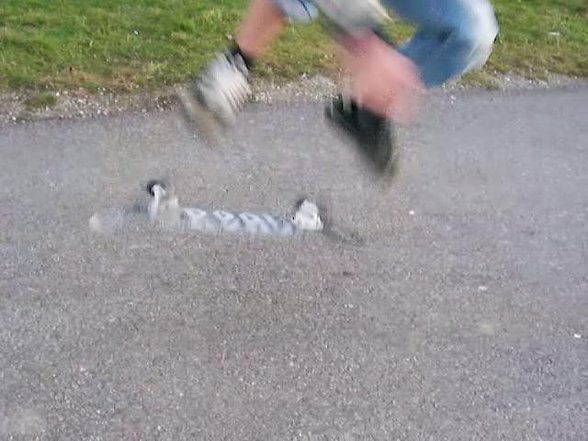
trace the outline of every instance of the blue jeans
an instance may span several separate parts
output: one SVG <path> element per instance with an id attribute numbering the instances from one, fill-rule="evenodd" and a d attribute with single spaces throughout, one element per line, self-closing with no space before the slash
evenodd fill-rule
<path id="1" fill-rule="evenodd" d="M 416 27 L 416 31 L 412 38 L 398 50 L 413 61 L 419 69 L 423 83 L 429 88 L 441 85 L 451 79 L 462 75 L 468 71 L 483 66 L 490 56 L 495 38 L 499 29 L 494 12 L 488 0 L 383 0 L 383 3 L 397 15 Z M 310 0 L 273 0 L 283 13 L 293 21 L 306 21 L 315 19 L 318 13 Z"/>

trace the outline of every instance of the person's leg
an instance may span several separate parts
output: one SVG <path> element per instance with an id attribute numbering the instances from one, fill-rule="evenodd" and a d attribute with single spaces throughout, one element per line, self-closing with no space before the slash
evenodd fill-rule
<path id="1" fill-rule="evenodd" d="M 480 67 L 485 64 L 491 53 L 494 41 L 499 29 L 494 12 L 488 0 L 386 0 L 388 6 L 400 16 L 415 25 L 417 30 L 413 37 L 399 50 L 417 65 L 422 81 L 427 88 L 439 86 L 451 79 L 459 77 L 468 71 Z"/>
<path id="2" fill-rule="evenodd" d="M 363 106 L 380 115 L 388 117 L 396 121 L 406 122 L 414 113 L 404 111 L 412 107 L 413 96 L 419 96 L 410 63 L 414 65 L 424 88 L 439 86 L 452 78 L 459 77 L 469 70 L 483 65 L 489 57 L 498 28 L 491 6 L 486 0 L 387 0 L 387 6 L 416 26 L 417 31 L 407 44 L 396 51 L 369 35 L 343 42 L 343 63 L 352 80 L 351 96 L 361 102 Z"/>
<path id="3" fill-rule="evenodd" d="M 381 29 L 375 29 L 352 41 L 342 41 L 342 61 L 348 80 L 344 91 L 329 103 L 325 111 L 327 119 L 349 136 L 372 170 L 382 177 L 393 178 L 397 172 L 400 158 L 394 121 L 408 122 L 415 111 L 422 88 L 419 78 L 418 72 L 410 61 L 395 50 L 392 42 L 383 34 Z"/>
<path id="4" fill-rule="evenodd" d="M 272 0 L 253 0 L 250 4 L 248 10 L 239 27 L 235 42 L 242 54 L 249 59 L 254 60 L 263 54 L 263 52 L 281 32 L 284 26 L 285 19 L 281 10 L 276 6 Z"/>
<path id="5" fill-rule="evenodd" d="M 356 45 L 343 42 L 344 65 L 352 80 L 347 101 L 341 95 L 327 107 L 327 117 L 351 136 L 372 165 L 380 172 L 396 171 L 397 167 L 397 157 L 393 126 L 393 121 L 408 121 L 412 117 L 421 92 L 420 87 L 429 88 L 437 86 L 472 69 L 483 65 L 489 57 L 498 28 L 494 14 L 487 0 L 386 0 L 387 6 L 403 18 L 415 25 L 418 29 L 409 42 L 396 52 L 368 34 Z M 420 82 L 415 82 L 414 75 L 418 75 Z"/>
<path id="6" fill-rule="evenodd" d="M 311 5 L 299 0 L 252 0 L 238 30 L 235 42 L 231 44 L 227 51 L 218 54 L 206 65 L 197 78 L 187 90 L 178 90 L 178 97 L 182 105 L 182 109 L 189 122 L 198 126 L 209 141 L 213 141 L 221 130 L 233 125 L 238 113 L 249 98 L 251 91 L 249 82 L 251 70 L 255 61 L 281 32 L 287 19 L 293 21 L 305 21 L 315 19 L 316 11 Z"/>

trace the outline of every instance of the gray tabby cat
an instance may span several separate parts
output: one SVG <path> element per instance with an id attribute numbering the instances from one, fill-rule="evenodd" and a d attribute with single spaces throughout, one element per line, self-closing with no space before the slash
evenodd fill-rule
<path id="1" fill-rule="evenodd" d="M 151 223 L 165 228 L 194 230 L 211 234 L 235 233 L 288 236 L 304 232 L 319 232 L 323 230 L 324 224 L 316 204 L 307 200 L 300 201 L 293 215 L 287 219 L 268 214 L 240 213 L 233 213 L 221 210 L 207 211 L 200 208 L 184 207 L 179 205 L 178 198 L 159 181 L 151 181 L 147 186 L 147 190 L 152 197 L 147 209 Z"/>
<path id="2" fill-rule="evenodd" d="M 180 205 L 177 197 L 171 189 L 167 189 L 163 182 L 158 180 L 152 180 L 147 184 L 146 189 L 151 196 L 148 204 L 137 204 L 130 209 L 118 209 L 95 213 L 89 221 L 90 227 L 93 231 L 100 232 L 112 231 L 131 224 L 133 220 L 143 220 L 147 218 L 151 226 L 174 230 L 194 230 L 209 234 L 238 233 L 252 235 L 267 235 L 290 236 L 305 232 L 325 232 L 325 222 L 320 214 L 317 204 L 305 199 L 298 202 L 294 214 L 289 217 L 280 217 L 268 214 L 240 213 L 233 213 L 221 210 L 208 211 L 195 207 L 185 207 Z"/>

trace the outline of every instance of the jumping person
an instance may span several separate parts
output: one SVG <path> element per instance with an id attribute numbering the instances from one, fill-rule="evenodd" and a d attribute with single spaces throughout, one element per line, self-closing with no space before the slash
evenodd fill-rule
<path id="1" fill-rule="evenodd" d="M 232 126 L 251 92 L 250 83 L 256 61 L 280 33 L 288 21 L 303 22 L 322 16 L 331 35 L 341 49 L 343 67 L 350 80 L 348 88 L 330 101 L 324 110 L 328 120 L 348 134 L 378 174 L 387 174 L 395 171 L 396 151 L 395 124 L 411 121 L 419 96 L 426 90 L 443 84 L 485 64 L 491 53 L 498 26 L 494 12 L 488 0 L 382 0 L 385 7 L 377 0 L 252 0 L 234 41 L 226 52 L 218 53 L 204 68 L 188 89 L 179 94 L 184 110 L 189 119 L 201 127 L 204 121 L 222 129 Z M 385 37 L 381 31 L 382 24 L 389 18 L 388 9 L 417 28 L 410 41 L 396 49 Z"/>

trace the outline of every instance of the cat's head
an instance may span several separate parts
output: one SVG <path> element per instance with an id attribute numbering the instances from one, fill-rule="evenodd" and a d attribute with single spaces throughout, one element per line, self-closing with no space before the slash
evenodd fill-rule
<path id="1" fill-rule="evenodd" d="M 292 218 L 292 220 L 296 227 L 302 230 L 313 231 L 319 231 L 323 229 L 324 225 L 323 221 L 320 215 L 318 206 L 313 202 L 305 199 L 300 201 L 299 201 L 297 209 Z"/>

